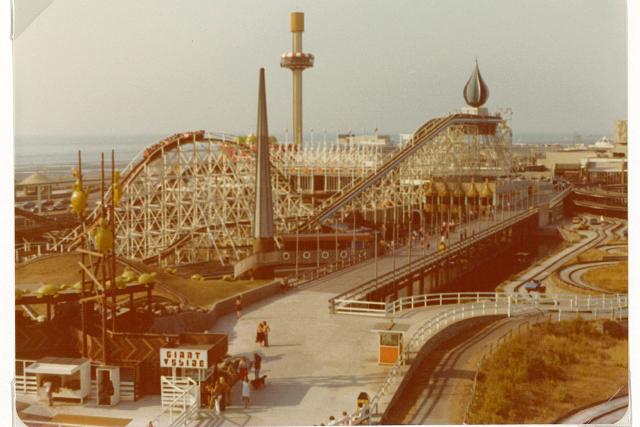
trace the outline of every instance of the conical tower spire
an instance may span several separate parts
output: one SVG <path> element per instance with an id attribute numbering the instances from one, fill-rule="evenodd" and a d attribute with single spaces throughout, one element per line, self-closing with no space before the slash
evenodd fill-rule
<path id="1" fill-rule="evenodd" d="M 257 145 L 255 192 L 254 241 L 253 249 L 255 253 L 272 251 L 274 246 L 273 203 L 272 195 L 269 148 L 265 80 L 265 75 L 264 68 L 261 68 L 259 78 L 259 93 L 258 106 L 257 129 L 256 137 Z"/>
<path id="2" fill-rule="evenodd" d="M 463 95 L 466 102 L 469 106 L 476 108 L 481 107 L 488 99 L 489 95 L 489 91 L 488 87 L 482 78 L 476 58 L 475 68 L 464 88 Z"/>

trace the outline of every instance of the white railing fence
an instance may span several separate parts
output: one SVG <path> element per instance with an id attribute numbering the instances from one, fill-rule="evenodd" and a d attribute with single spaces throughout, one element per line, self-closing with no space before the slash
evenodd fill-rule
<path id="1" fill-rule="evenodd" d="M 559 310 L 566 310 L 566 305 L 571 312 L 575 306 L 586 310 L 597 309 L 611 310 L 612 307 L 625 307 L 628 303 L 627 295 L 622 294 L 606 295 L 540 294 L 536 293 L 532 295 L 525 294 L 498 292 L 460 292 L 456 293 L 434 293 L 401 297 L 393 301 L 386 302 L 348 299 L 334 299 L 330 308 L 335 314 L 345 314 L 380 317 L 393 317 L 408 310 L 446 305 L 476 303 L 491 303 L 495 305 L 505 302 L 509 304 L 530 305 L 547 305 Z"/>
<path id="2" fill-rule="evenodd" d="M 169 416 L 170 426 L 186 426 L 197 414 L 200 407 L 200 385 L 190 377 L 169 377 L 161 376 L 161 402 L 163 410 L 159 417 L 167 413 Z"/>
<path id="3" fill-rule="evenodd" d="M 614 319 L 620 319 L 628 315 L 628 299 L 626 295 L 605 295 L 594 297 L 590 295 L 583 296 L 571 295 L 555 295 L 530 297 L 526 295 L 510 295 L 502 293 L 494 293 L 493 300 L 483 300 L 476 295 L 480 301 L 464 304 L 461 293 L 461 303 L 453 305 L 452 309 L 441 312 L 427 321 L 416 330 L 402 352 L 396 364 L 391 368 L 381 386 L 370 402 L 371 413 L 379 416 L 386 408 L 408 368 L 406 366 L 421 349 L 427 341 L 440 331 L 451 324 L 468 318 L 502 314 L 509 316 L 543 311 L 548 312 L 559 320 L 565 319 L 569 315 L 590 315 L 594 318 L 604 317 Z M 457 294 L 436 294 L 436 301 L 440 301 L 440 295 L 445 302 L 445 295 L 450 297 Z"/>

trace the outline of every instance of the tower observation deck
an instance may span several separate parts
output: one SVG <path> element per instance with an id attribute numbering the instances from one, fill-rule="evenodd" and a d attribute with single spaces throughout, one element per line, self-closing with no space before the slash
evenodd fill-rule
<path id="1" fill-rule="evenodd" d="M 309 53 L 304 53 L 302 49 L 302 34 L 304 31 L 304 13 L 300 12 L 292 12 L 290 15 L 290 27 L 292 35 L 292 51 L 287 53 L 282 54 L 280 63 L 281 67 L 290 69 L 292 72 L 292 83 L 293 94 L 292 98 L 293 120 L 293 129 L 294 143 L 300 147 L 302 140 L 302 73 L 305 69 L 313 67 L 314 61 L 314 56 Z"/>

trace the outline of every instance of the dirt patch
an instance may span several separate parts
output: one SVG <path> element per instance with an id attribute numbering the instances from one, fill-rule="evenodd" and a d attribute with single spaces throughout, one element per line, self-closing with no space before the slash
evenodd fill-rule
<path id="1" fill-rule="evenodd" d="M 628 261 L 623 261 L 615 264 L 591 269 L 584 273 L 582 277 L 585 281 L 597 287 L 615 292 L 626 293 L 628 292 Z"/>

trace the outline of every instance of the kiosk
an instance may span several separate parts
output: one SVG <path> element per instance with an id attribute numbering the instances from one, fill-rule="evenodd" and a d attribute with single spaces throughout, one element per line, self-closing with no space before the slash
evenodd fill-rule
<path id="1" fill-rule="evenodd" d="M 101 366 L 96 368 L 95 374 L 96 376 L 97 398 L 97 404 L 100 406 L 114 406 L 120 402 L 120 367 L 116 366 Z"/>
<path id="2" fill-rule="evenodd" d="M 44 384 L 51 383 L 51 398 L 80 400 L 81 405 L 90 393 L 91 388 L 90 359 L 76 358 L 46 357 L 35 362 L 25 368 L 25 373 L 35 374 L 37 382 L 38 394 L 43 395 L 44 388 Z M 43 398 L 47 399 L 46 393 Z"/>
<path id="3" fill-rule="evenodd" d="M 167 407 L 179 397 L 188 392 L 200 396 L 200 386 L 211 377 L 213 372 L 212 365 L 215 361 L 215 344 L 189 344 L 171 348 L 160 348 L 160 365 L 162 374 L 161 379 L 161 400 L 163 408 Z M 197 387 L 197 390 L 192 390 L 193 386 Z"/>
<path id="4" fill-rule="evenodd" d="M 405 332 L 409 329 L 409 325 L 398 324 L 391 322 L 393 323 L 381 323 L 374 325 L 372 332 L 379 334 L 378 364 L 395 364 L 399 358 L 403 348 L 403 340 Z"/>

